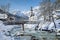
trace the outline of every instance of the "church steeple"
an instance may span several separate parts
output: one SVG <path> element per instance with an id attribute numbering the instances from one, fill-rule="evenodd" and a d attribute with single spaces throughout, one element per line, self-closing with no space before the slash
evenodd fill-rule
<path id="1" fill-rule="evenodd" d="M 31 11 L 30 9 L 31 13 L 30 17 L 34 16 L 33 12 L 33 8 L 31 6 Z"/>

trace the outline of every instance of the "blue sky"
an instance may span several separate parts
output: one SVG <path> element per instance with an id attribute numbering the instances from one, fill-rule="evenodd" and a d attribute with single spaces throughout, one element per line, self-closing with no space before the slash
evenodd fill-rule
<path id="1" fill-rule="evenodd" d="M 0 5 L 4 5 L 8 3 L 10 3 L 10 10 L 16 9 L 19 10 L 24 11 L 25 10 L 29 10 L 32 5 L 33 7 L 38 5 L 40 1 L 41 0 L 0 0 Z"/>
<path id="2" fill-rule="evenodd" d="M 4 5 L 8 3 L 10 3 L 10 11 L 15 9 L 16 11 L 16 9 L 21 11 L 25 11 L 29 10 L 31 6 L 35 7 L 33 6 L 38 6 L 39 4 L 39 2 L 43 1 L 41 0 L 0 0 L 0 5 Z"/>

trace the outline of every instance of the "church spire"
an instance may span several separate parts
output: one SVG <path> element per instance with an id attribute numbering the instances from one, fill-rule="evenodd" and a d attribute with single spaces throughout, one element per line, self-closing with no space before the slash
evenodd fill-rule
<path id="1" fill-rule="evenodd" d="M 31 11 L 30 9 L 31 13 L 30 17 L 34 16 L 33 12 L 33 8 L 31 6 Z"/>

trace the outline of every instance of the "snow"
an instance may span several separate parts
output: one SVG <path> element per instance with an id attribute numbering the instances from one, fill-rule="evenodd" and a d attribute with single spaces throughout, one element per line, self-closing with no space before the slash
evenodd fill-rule
<path id="1" fill-rule="evenodd" d="M 38 25 L 36 24 L 25 24 L 25 26 L 24 24 L 25 28 L 28 28 L 33 29 Z"/>
<path id="2" fill-rule="evenodd" d="M 14 39 L 9 36 L 4 35 L 6 31 L 7 32 L 9 30 L 10 30 L 14 27 L 18 25 L 4 25 L 2 21 L 0 21 L 0 40 L 9 40 Z M 49 23 L 51 22 L 44 22 L 46 23 L 42 23 L 40 26 L 41 29 L 45 29 L 50 30 L 55 28 L 54 25 L 54 23 L 53 22 Z M 28 28 L 32 30 L 33 29 L 34 31 L 34 28 L 38 25 L 36 24 L 25 24 L 25 28 Z M 60 28 L 60 23 L 59 25 L 60 21 L 60 20 L 55 20 L 55 21 L 57 28 Z M 42 27 L 41 28 L 41 26 L 42 26 Z"/>
<path id="3" fill-rule="evenodd" d="M 0 21 L 0 40 L 9 40 L 14 39 L 9 36 L 6 36 L 5 33 L 10 30 L 14 27 L 18 25 L 7 25 L 7 26 L 2 23 L 4 22 Z"/>
<path id="4" fill-rule="evenodd" d="M 53 22 L 49 23 L 50 22 L 48 22 L 40 24 L 39 28 L 37 29 L 41 28 L 42 29 L 52 30 L 50 29 L 55 29 L 54 24 Z M 41 9 L 41 6 L 37 6 L 33 8 L 33 12 L 35 15 L 36 16 L 37 16 L 37 19 L 39 16 L 39 19 L 36 20 L 44 21 L 44 18 L 42 17 L 40 17 L 42 9 L 41 11 L 40 7 Z M 55 20 L 55 22 L 58 30 L 60 27 L 59 28 L 60 24 L 57 23 L 60 22 L 60 20 Z M 28 11 L 23 13 L 28 14 L 29 17 L 30 15 L 30 11 Z M 30 26 L 29 28 L 32 28 L 37 26 L 33 26 L 33 27 L 29 25 L 27 25 L 27 27 Z M 31 17 L 32 21 L 34 17 Z M 41 26 L 42 24 L 42 28 Z M 34 25 L 34 24 L 33 23 L 33 25 Z M 36 19 L 36 18 L 35 18 L 35 19 Z"/>
<path id="5" fill-rule="evenodd" d="M 48 22 L 43 22 L 45 23 L 40 23 L 39 26 L 38 30 L 39 29 L 47 29 L 48 31 L 48 27 L 50 23 Z"/>
<path id="6" fill-rule="evenodd" d="M 14 39 L 9 36 L 6 36 L 5 33 L 9 34 L 6 32 L 9 31 L 13 28 L 17 26 L 18 25 L 4 25 L 2 21 L 0 21 L 0 40 L 9 40 Z M 39 26 L 38 30 L 39 29 L 47 29 L 48 30 L 55 29 L 54 24 L 53 22 L 43 22 L 45 23 L 40 23 Z M 44 20 L 43 17 L 41 17 L 38 19 L 37 19 L 38 15 L 39 17 L 41 13 L 40 14 L 39 6 L 37 6 L 33 8 L 33 12 L 35 13 L 35 16 L 31 17 L 32 20 L 38 20 L 42 21 Z M 28 11 L 23 13 L 19 12 L 16 12 L 15 15 L 21 17 L 25 19 L 28 19 L 30 15 L 30 11 Z M 27 27 L 28 29 L 29 30 L 34 30 L 37 25 L 38 24 L 26 24 L 24 25 L 26 29 Z M 55 22 L 57 29 L 60 29 L 60 23 L 59 25 L 60 21 L 60 18 L 59 20 L 55 20 Z M 20 30 L 18 29 L 16 29 L 11 32 L 15 33 L 16 30 Z"/>
<path id="7" fill-rule="evenodd" d="M 60 21 L 60 18 L 59 20 L 55 20 L 56 28 L 56 29 L 60 29 L 60 23 L 59 25 Z M 54 23 L 52 22 L 51 22 L 48 29 L 51 30 L 51 29 L 55 29 Z"/>
<path id="8" fill-rule="evenodd" d="M 39 24 L 39 28 L 37 29 L 41 29 L 52 30 L 52 29 L 55 30 L 55 27 L 53 22 L 44 22 L 43 24 L 43 22 Z M 55 20 L 56 28 L 56 29 L 60 29 L 60 18 L 59 20 Z"/>
<path id="9" fill-rule="evenodd" d="M 17 25 L 4 25 L 2 21 L 0 21 L 0 40 L 9 40 L 14 39 L 10 37 L 12 36 L 8 36 L 4 34 L 7 33 L 8 34 L 7 30 L 8 31 L 9 31 L 16 26 L 19 26 Z M 15 15 L 25 19 L 28 19 L 28 16 L 24 15 L 23 13 L 17 12 L 17 14 L 15 14 Z"/>
<path id="10" fill-rule="evenodd" d="M 55 27 L 53 22 L 43 22 L 45 23 L 40 23 L 39 26 L 38 30 L 39 29 L 41 29 L 52 30 L 52 29 L 55 30 Z M 31 30 L 35 28 L 37 25 L 38 24 L 28 24 L 24 25 L 27 27 L 24 28 L 30 28 Z M 60 29 L 60 23 L 59 25 L 60 21 L 60 20 L 55 20 L 56 28 L 56 29 Z"/>

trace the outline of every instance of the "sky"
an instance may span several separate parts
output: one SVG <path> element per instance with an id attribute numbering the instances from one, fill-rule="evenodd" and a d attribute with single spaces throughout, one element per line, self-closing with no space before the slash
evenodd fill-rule
<path id="1" fill-rule="evenodd" d="M 43 0 L 0 0 L 0 5 L 5 5 L 9 3 L 10 3 L 10 11 L 15 10 L 25 11 L 30 10 L 31 5 L 33 7 L 40 5 L 38 4 Z"/>
<path id="2" fill-rule="evenodd" d="M 26 11 L 30 9 L 31 5 L 33 7 L 38 5 L 41 0 L 0 0 L 0 5 L 7 5 L 5 4 L 10 3 L 10 10 L 16 10 L 25 11 L 26 9 Z"/>

